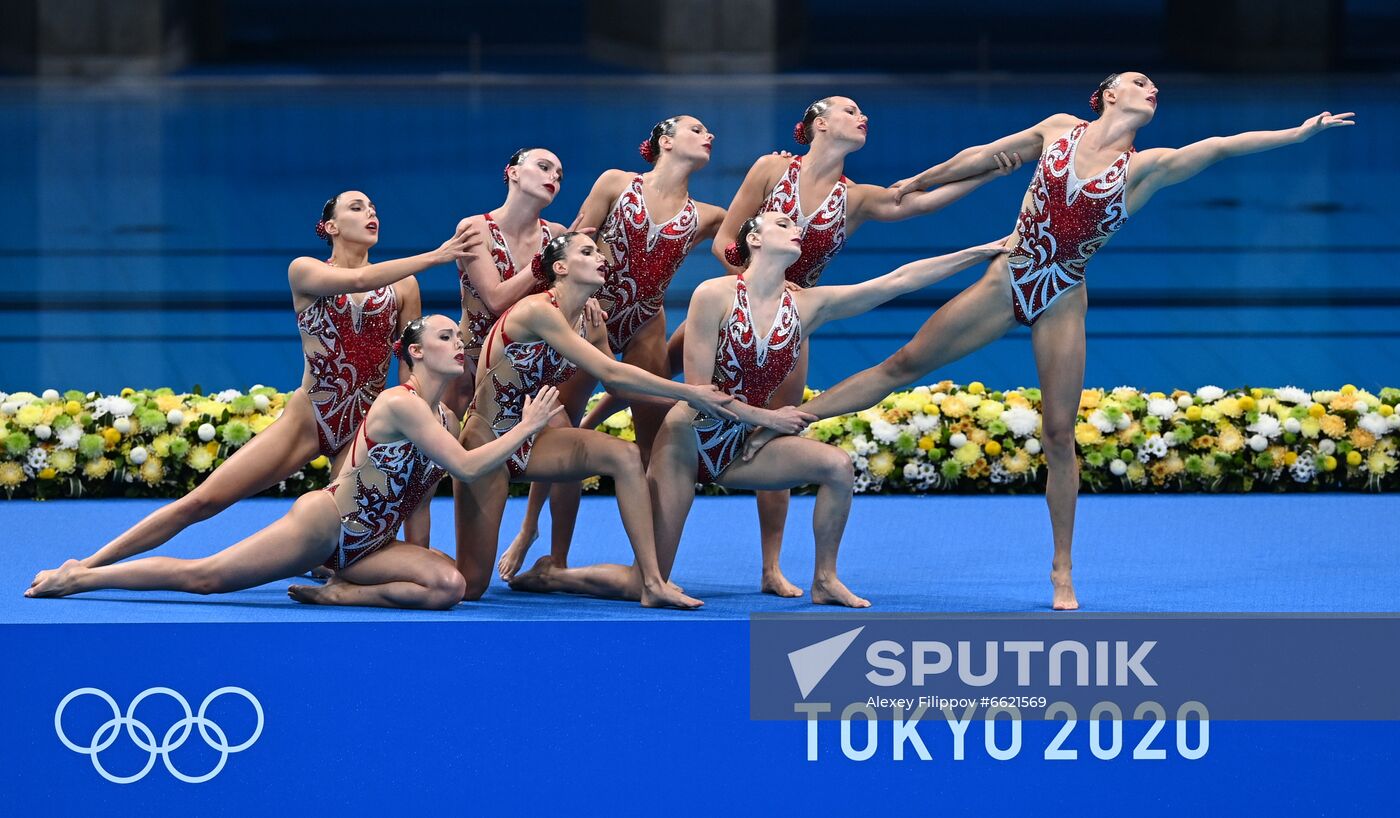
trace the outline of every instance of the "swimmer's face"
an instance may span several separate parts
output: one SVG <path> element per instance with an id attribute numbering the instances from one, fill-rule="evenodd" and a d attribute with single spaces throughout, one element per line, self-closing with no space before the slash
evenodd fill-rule
<path id="1" fill-rule="evenodd" d="M 595 288 L 601 286 L 605 280 L 605 259 L 595 241 L 587 235 L 578 234 L 571 237 L 569 246 L 563 258 L 554 264 L 556 278 L 569 278 L 581 284 L 589 285 Z"/>
<path id="2" fill-rule="evenodd" d="M 767 212 L 760 215 L 757 229 L 750 232 L 747 238 L 751 254 L 756 254 L 761 251 L 765 254 L 794 259 L 801 254 L 801 229 L 794 220 L 781 212 Z"/>
<path id="3" fill-rule="evenodd" d="M 1143 115 L 1149 120 L 1154 116 L 1157 107 L 1159 90 L 1147 76 L 1138 72 L 1125 72 L 1119 75 L 1117 83 L 1111 88 L 1103 92 L 1105 112 L 1111 107 L 1122 113 L 1131 113 Z"/>
<path id="4" fill-rule="evenodd" d="M 463 374 L 465 367 L 464 343 L 457 323 L 444 315 L 431 315 L 424 318 L 425 328 L 418 344 L 410 345 L 409 354 L 414 360 L 416 368 L 420 367 L 444 376 L 457 377 Z"/>
<path id="5" fill-rule="evenodd" d="M 830 103 L 827 109 L 813 121 L 814 128 L 819 132 L 824 124 L 828 136 L 843 141 L 853 143 L 858 147 L 865 144 L 869 123 L 869 119 L 851 98 L 840 96 L 830 97 Z"/>
<path id="6" fill-rule="evenodd" d="M 551 151 L 540 147 L 527 152 L 518 164 L 507 169 L 507 178 L 518 185 L 523 193 L 535 198 L 543 199 L 545 205 L 551 203 L 561 188 L 563 169 L 559 158 Z"/>
<path id="7" fill-rule="evenodd" d="M 668 147 L 679 158 L 683 158 L 702 166 L 709 161 L 715 136 L 700 120 L 691 116 L 681 116 L 677 118 L 674 135 L 661 137 L 659 142 L 664 151 Z"/>
<path id="8" fill-rule="evenodd" d="M 379 223 L 374 205 L 367 195 L 358 190 L 349 190 L 342 193 L 337 197 L 332 217 L 324 223 L 326 232 L 334 238 L 372 247 L 377 243 L 378 237 Z"/>

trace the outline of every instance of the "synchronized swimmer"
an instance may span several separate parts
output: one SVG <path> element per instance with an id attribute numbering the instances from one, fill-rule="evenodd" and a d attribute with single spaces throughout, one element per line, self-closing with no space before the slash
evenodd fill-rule
<path id="1" fill-rule="evenodd" d="M 432 253 L 370 264 L 380 228 L 374 204 L 362 191 L 348 190 L 326 201 L 315 233 L 331 246 L 329 259 L 297 258 L 287 271 L 305 358 L 304 378 L 279 418 L 187 495 L 167 504 L 90 556 L 37 574 L 25 596 L 56 597 L 105 588 L 225 593 L 321 569 L 333 574 L 324 586 L 292 585 L 290 596 L 303 603 L 445 609 L 482 596 L 494 572 L 518 591 L 580 593 L 677 608 L 701 606 L 669 579 L 696 482 L 756 490 L 760 498 L 761 591 L 787 597 L 804 595 L 779 568 L 788 488 L 816 484 L 814 603 L 867 607 L 836 575 L 836 556 L 852 500 L 852 463 L 840 449 L 794 435 L 814 420 L 857 411 L 1022 325 L 1029 327 L 1042 393 L 1042 429 L 1052 541 L 1052 609 L 1077 609 L 1071 555 L 1079 481 L 1073 429 L 1084 379 L 1087 262 L 1159 189 L 1185 181 L 1223 159 L 1300 143 L 1327 129 L 1354 125 L 1354 114 L 1323 112 L 1292 128 L 1213 137 L 1180 148 L 1135 149 L 1136 136 L 1156 115 L 1159 89 L 1144 73 L 1107 76 L 1090 97 L 1093 121 L 1062 112 L 1018 133 L 970 149 L 888 188 L 854 183 L 844 175 L 845 158 L 864 146 L 870 120 L 850 97 L 828 96 L 809 105 L 793 132 L 805 155 L 774 154 L 756 160 L 727 209 L 691 199 L 689 177 L 708 163 L 715 137 L 696 116 L 674 116 L 657 123 L 639 149 L 651 170 L 603 172 L 569 228 L 541 217 L 562 185 L 563 162 L 545 147 L 516 150 L 505 167 L 506 201 L 492 211 L 460 220 L 454 235 Z M 863 222 L 902 220 L 934 212 L 1021 166 L 1022 157 L 1037 159 L 1011 237 L 912 263 L 858 285 L 817 287 L 822 272 Z M 987 258 L 982 277 L 935 311 L 904 348 L 798 407 L 807 372 L 807 337 L 822 323 L 862 313 L 898 296 L 930 285 Z M 278 482 L 320 454 L 332 459 L 332 484 L 297 499 L 284 518 L 223 551 L 200 559 L 128 558 L 158 547 L 185 529 Z M 612 477 L 634 564 L 568 566 L 580 479 L 600 473 Z M 727 274 L 697 286 L 684 325 L 667 341 L 663 302 L 671 280 L 696 243 L 709 239 Z M 459 271 L 461 319 L 422 315 L 416 274 L 449 262 Z M 455 485 L 456 557 L 430 548 L 427 498 L 449 474 Z M 497 560 L 501 519 L 509 481 L 535 482 L 522 531 Z M 551 552 L 521 573 L 546 493 L 554 506 Z M 636 407 L 636 445 L 593 430 L 599 420 L 630 403 Z M 587 417 L 579 417 L 597 382 L 609 393 Z M 384 388 L 395 357 L 401 386 Z"/>

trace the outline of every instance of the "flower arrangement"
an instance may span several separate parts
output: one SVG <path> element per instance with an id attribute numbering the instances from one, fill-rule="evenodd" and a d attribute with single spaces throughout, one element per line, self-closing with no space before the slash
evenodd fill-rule
<path id="1" fill-rule="evenodd" d="M 7 498 L 26 497 L 40 498 L 92 496 L 177 497 L 186 493 L 280 415 L 287 396 L 270 387 L 255 386 L 247 394 L 231 389 L 214 395 L 176 394 L 170 389 L 141 390 L 123 389 L 119 395 L 105 396 L 89 392 L 0 393 L 0 489 Z M 327 483 L 330 463 L 323 455 L 269 492 L 281 496 L 294 496 Z"/>
<path id="2" fill-rule="evenodd" d="M 1131 387 L 1083 390 L 1074 431 L 1083 488 L 1092 491 L 1185 491 L 1208 492 L 1352 490 L 1387 491 L 1399 487 L 1400 389 L 1384 388 L 1376 395 L 1347 384 L 1338 390 L 1309 391 L 1293 387 L 1226 390 L 1209 385 L 1192 392 L 1143 392 Z M 125 389 L 115 397 L 77 391 L 0 394 L 0 489 L 8 499 L 93 496 L 176 497 L 184 494 L 280 415 L 288 395 L 257 385 L 245 394 L 234 389 L 211 395 Z M 856 492 L 1032 492 L 1044 489 L 1045 467 L 1038 388 L 992 391 L 976 382 L 963 386 L 946 381 L 890 395 L 872 409 L 813 423 L 804 435 L 840 447 L 850 455 L 856 470 Z M 272 495 L 293 496 L 328 484 L 330 464 L 323 455 L 273 489 Z M 629 412 L 609 417 L 599 429 L 627 440 L 636 439 Z M 607 488 L 591 477 L 585 488 Z"/>

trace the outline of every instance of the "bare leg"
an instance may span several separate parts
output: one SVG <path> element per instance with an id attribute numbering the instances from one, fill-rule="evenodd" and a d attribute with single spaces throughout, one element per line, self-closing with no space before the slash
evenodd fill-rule
<path id="1" fill-rule="evenodd" d="M 489 585 L 492 566 L 495 562 L 501 523 L 509 490 L 509 472 L 505 465 L 471 483 L 453 482 L 456 541 L 456 564 L 465 581 L 464 600 L 479 600 Z M 489 427 L 479 415 L 468 415 L 460 439 L 468 450 L 495 439 Z"/>
<path id="2" fill-rule="evenodd" d="M 804 590 L 789 581 L 781 572 L 780 561 L 784 530 L 790 501 L 790 490 L 777 491 L 756 491 L 761 540 L 762 568 L 760 587 L 761 592 L 792 598 L 803 596 Z M 767 409 L 794 406 L 802 402 L 808 372 L 810 344 L 804 344 L 794 369 L 779 387 L 769 401 Z"/>
<path id="3" fill-rule="evenodd" d="M 319 447 L 312 406 L 304 390 L 298 388 L 288 399 L 282 416 L 235 453 L 190 493 L 159 508 L 130 529 L 81 562 L 86 567 L 104 566 L 160 546 L 189 526 L 213 516 L 239 501 L 275 485 L 318 455 Z"/>
<path id="4" fill-rule="evenodd" d="M 285 516 L 249 537 L 209 557 L 194 559 L 151 557 L 113 565 L 89 568 L 76 560 L 69 560 L 58 569 L 41 573 L 25 593 L 28 597 L 56 597 L 102 589 L 153 590 L 173 590 L 199 594 L 228 593 L 299 574 L 324 561 L 334 550 L 339 528 L 339 517 L 333 498 L 317 490 L 299 498 Z"/>
<path id="5" fill-rule="evenodd" d="M 875 405 L 893 391 L 994 341 L 1015 326 L 1015 322 L 1005 261 L 997 258 L 984 276 L 941 307 L 924 324 L 912 339 L 882 363 L 851 376 L 803 405 L 804 410 L 825 418 L 862 410 Z M 768 430 L 760 430 L 750 437 L 745 457 L 776 436 Z"/>
<path id="6" fill-rule="evenodd" d="M 629 407 L 632 402 L 627 398 L 605 393 L 598 403 L 585 417 L 579 426 L 586 429 L 595 429 L 609 417 Z M 681 373 L 684 368 L 684 339 L 685 327 L 684 322 L 667 342 L 667 351 L 668 371 L 655 373 L 669 378 L 674 373 Z M 660 322 L 660 328 L 664 330 L 663 316 L 658 316 L 653 322 Z"/>
<path id="7" fill-rule="evenodd" d="M 292 585 L 287 594 L 297 601 L 312 604 L 347 605 L 440 610 L 450 609 L 462 600 L 466 582 L 452 560 L 440 552 L 396 541 L 362 558 L 339 572 L 334 580 L 323 586 Z"/>
<path id="8" fill-rule="evenodd" d="M 1074 430 L 1083 383 L 1086 349 L 1084 323 L 1087 301 L 1086 286 L 1082 285 L 1062 295 L 1036 322 L 1032 330 L 1032 339 L 1042 393 L 1042 423 L 1044 450 L 1048 467 L 1046 497 L 1051 521 L 1054 547 L 1052 562 L 1053 610 L 1073 610 L 1079 607 L 1073 586 L 1071 551 L 1078 491 L 1080 482 Z"/>

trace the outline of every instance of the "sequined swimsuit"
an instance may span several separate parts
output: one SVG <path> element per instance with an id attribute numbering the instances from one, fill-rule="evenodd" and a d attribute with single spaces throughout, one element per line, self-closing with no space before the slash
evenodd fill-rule
<path id="1" fill-rule="evenodd" d="M 391 344 L 398 325 L 399 308 L 395 288 L 391 285 L 370 291 L 360 303 L 346 294 L 320 296 L 297 314 L 297 328 L 315 344 L 303 343 L 308 372 L 312 382 L 307 391 L 314 410 L 321 454 L 332 458 L 346 446 L 360 426 L 369 408 L 384 387 L 392 354 Z"/>
<path id="2" fill-rule="evenodd" d="M 595 296 L 608 314 L 607 328 L 611 350 L 621 353 L 638 330 L 660 313 L 667 287 L 691 248 L 698 230 L 699 220 L 695 202 L 688 198 L 680 211 L 659 226 L 651 221 L 642 190 L 642 176 L 638 174 L 618 198 L 601 229 L 598 239 L 612 250 L 605 272 L 607 279 Z"/>
<path id="3" fill-rule="evenodd" d="M 459 264 L 462 304 L 462 322 L 465 338 L 465 354 L 469 362 L 477 361 L 484 340 L 498 317 L 487 305 L 470 281 L 464 265 Z M 498 223 L 487 213 L 482 216 L 487 227 L 488 237 L 487 242 L 496 270 L 503 282 L 522 272 L 527 275 L 532 275 L 533 261 L 544 249 L 552 238 L 549 223 L 540 218 L 541 240 L 540 249 L 531 258 L 523 271 L 516 266 Z M 537 282 L 527 295 L 542 293 L 549 287 L 547 283 Z"/>
<path id="4" fill-rule="evenodd" d="M 323 563 L 326 567 L 337 570 L 345 568 L 394 540 L 400 527 L 414 512 L 427 494 L 445 473 L 444 469 L 426 457 L 410 439 L 403 439 L 388 443 L 375 443 L 362 425 L 359 436 L 364 438 L 366 448 L 364 460 L 323 489 L 334 497 L 341 513 L 341 524 L 336 551 Z M 437 412 L 443 426 L 451 432 L 450 419 L 440 404 Z M 415 391 L 406 383 L 402 388 Z M 355 453 L 352 449 L 351 460 L 353 465 Z"/>
<path id="5" fill-rule="evenodd" d="M 488 334 L 481 365 L 486 367 L 479 383 L 489 382 L 492 400 L 482 405 L 474 399 L 468 412 L 482 411 L 494 435 L 499 437 L 512 429 L 520 421 L 525 397 L 535 395 L 541 387 L 549 385 L 558 386 L 575 374 L 576 366 L 543 340 L 531 342 L 512 342 L 505 331 L 506 318 L 513 306 L 505 311 L 497 323 L 502 353 L 498 362 L 491 363 L 492 335 Z M 512 479 L 519 479 L 526 469 L 535 438 L 532 434 L 506 461 Z M 559 306 L 554 294 L 551 290 L 548 294 L 551 305 Z M 586 335 L 581 316 L 578 329 L 581 336 Z"/>
<path id="6" fill-rule="evenodd" d="M 784 290 L 782 300 L 766 335 L 761 338 L 756 335 L 743 274 L 736 277 L 733 305 L 725 323 L 720 330 L 712 383 L 723 391 L 754 407 L 766 407 L 772 395 L 796 366 L 800 354 L 802 339 L 801 322 L 791 293 Z M 740 454 L 751 431 L 743 422 L 710 417 L 700 412 L 693 422 L 698 448 L 697 481 L 703 483 L 713 483 Z"/>
<path id="7" fill-rule="evenodd" d="M 840 177 L 818 209 L 810 215 L 802 215 L 798 182 L 802 157 L 795 157 L 784 174 L 771 191 L 758 212 L 778 211 L 786 215 L 797 223 L 801 231 L 802 252 L 798 259 L 785 271 L 786 279 L 804 288 L 815 286 L 824 268 L 844 247 L 846 237 L 847 179 L 844 175 Z"/>
<path id="8" fill-rule="evenodd" d="M 1083 282 L 1088 259 L 1127 221 L 1125 198 L 1128 167 L 1135 149 L 1130 147 L 1100 174 L 1084 181 L 1078 177 L 1074 168 L 1077 147 L 1089 123 L 1083 121 L 1046 148 L 1028 189 L 1029 204 L 1018 217 L 1017 232 L 1019 243 L 1007 260 L 1013 290 L 1015 318 L 1028 327 L 1062 294 Z"/>

